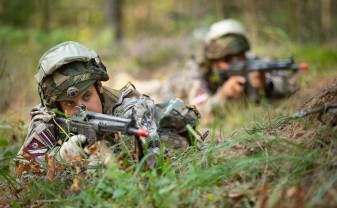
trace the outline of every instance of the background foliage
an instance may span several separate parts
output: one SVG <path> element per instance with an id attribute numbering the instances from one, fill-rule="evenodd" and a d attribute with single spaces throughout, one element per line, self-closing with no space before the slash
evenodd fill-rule
<path id="1" fill-rule="evenodd" d="M 67 40 L 77 40 L 95 49 L 101 54 L 111 70 L 137 70 L 158 68 L 174 61 L 182 62 L 199 46 L 202 36 L 212 22 L 225 18 L 236 18 L 243 21 L 248 30 L 249 38 L 254 42 L 254 46 L 271 43 L 281 45 L 299 44 L 303 47 L 310 46 L 321 46 L 334 48 L 336 41 L 337 27 L 336 14 L 337 2 L 330 0 L 317 1 L 313 0 L 286 0 L 282 1 L 254 0 L 225 1 L 215 0 L 211 1 L 201 0 L 172 1 L 130 0 L 99 0 L 93 1 L 87 0 L 77 1 L 61 0 L 57 1 L 45 0 L 0 0 L 0 76 L 1 84 L 0 93 L 10 95 L 0 101 L 0 111 L 5 112 L 13 105 L 25 106 L 38 101 L 35 91 L 36 86 L 32 77 L 36 70 L 38 59 L 45 50 L 60 42 Z M 158 46 L 159 53 L 154 52 L 154 45 Z M 139 51 L 146 51 L 145 56 Z M 121 61 L 127 57 L 128 61 Z M 19 77 L 21 81 L 16 83 Z"/>

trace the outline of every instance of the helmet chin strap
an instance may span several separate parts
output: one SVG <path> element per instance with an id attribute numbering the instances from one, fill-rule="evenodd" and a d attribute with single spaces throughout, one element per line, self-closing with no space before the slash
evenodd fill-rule
<path id="1" fill-rule="evenodd" d="M 40 99 L 41 105 L 44 107 L 46 107 L 44 101 L 43 102 L 44 96 L 42 90 L 42 88 L 40 84 L 38 84 L 38 92 Z"/>
<path id="2" fill-rule="evenodd" d="M 103 93 L 100 92 L 100 87 L 102 87 L 102 84 L 99 84 L 99 83 L 97 80 L 94 85 L 100 99 L 102 107 L 102 111 L 104 108 L 104 104 Z"/>

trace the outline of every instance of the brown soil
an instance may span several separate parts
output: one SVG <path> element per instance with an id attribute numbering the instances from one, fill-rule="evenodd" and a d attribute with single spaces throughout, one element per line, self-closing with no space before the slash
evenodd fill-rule
<path id="1" fill-rule="evenodd" d="M 294 97 L 296 97 L 296 103 L 294 103 L 295 107 L 298 108 L 302 108 L 309 109 L 321 106 L 321 105 L 330 103 L 337 102 L 337 76 L 333 77 L 330 77 L 319 81 L 315 80 L 310 83 L 307 88 L 303 89 L 302 89 L 295 94 Z"/>
<path id="2" fill-rule="evenodd" d="M 337 77 L 331 77 L 333 78 L 329 78 L 322 80 L 316 84 L 304 103 L 301 105 L 306 108 L 311 108 L 318 107 L 324 104 L 334 103 L 337 102 Z"/>
<path id="3" fill-rule="evenodd" d="M 270 134 L 276 135 L 297 140 L 300 142 L 302 139 L 321 138 L 325 138 L 328 140 L 332 139 L 334 134 L 336 133 L 336 127 L 337 115 L 333 113 L 328 112 L 319 118 L 317 113 L 297 120 L 284 123 L 276 128 L 269 129 L 268 132 Z M 296 98 L 292 104 L 290 105 L 294 105 L 296 109 L 301 110 L 311 110 L 311 109 L 323 106 L 324 104 L 328 104 L 337 103 L 337 77 L 331 77 L 319 81 L 313 82 L 312 85 L 307 86 L 313 86 L 301 90 L 297 92 L 294 96 Z"/>

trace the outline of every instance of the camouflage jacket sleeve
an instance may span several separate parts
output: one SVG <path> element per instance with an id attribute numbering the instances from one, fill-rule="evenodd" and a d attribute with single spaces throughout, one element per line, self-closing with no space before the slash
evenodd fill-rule
<path id="1" fill-rule="evenodd" d="M 170 77 L 162 87 L 160 92 L 162 92 L 160 96 L 165 98 L 166 99 L 162 99 L 163 101 L 171 99 L 179 98 L 188 103 L 191 103 L 191 98 L 192 100 L 195 96 L 196 90 L 197 92 L 200 87 L 200 83 L 202 82 L 202 74 L 201 70 L 199 66 L 195 60 L 188 60 L 182 69 L 170 76 Z"/>
<path id="2" fill-rule="evenodd" d="M 128 85 L 121 90 L 121 95 L 118 101 L 113 108 L 113 115 L 127 118 L 131 118 L 135 119 L 136 125 L 140 128 L 147 128 L 149 132 L 150 136 L 149 142 L 157 145 L 159 137 L 158 138 L 157 129 L 158 123 L 155 118 L 155 113 L 156 107 L 153 100 L 149 97 L 141 94 L 137 91 L 133 85 L 129 83 Z"/>
<path id="3" fill-rule="evenodd" d="M 281 98 L 289 96 L 295 92 L 298 88 L 298 86 L 296 85 L 294 77 L 285 72 L 279 71 L 278 72 L 274 72 L 266 74 L 266 78 L 265 87 L 266 97 L 271 98 Z"/>
<path id="4" fill-rule="evenodd" d="M 42 164 L 44 161 L 45 155 L 55 148 L 57 141 L 54 130 L 54 126 L 52 122 L 53 115 L 51 114 L 44 108 L 40 105 L 33 108 L 31 112 L 31 122 L 29 126 L 28 133 L 24 142 L 18 153 L 17 158 L 20 161 L 24 162 L 26 157 L 32 158 Z"/>
<path id="5" fill-rule="evenodd" d="M 136 124 L 140 127 L 144 127 L 148 129 L 150 134 L 150 139 L 156 143 L 160 136 L 160 133 L 164 131 L 169 131 L 178 134 L 184 134 L 186 131 L 185 125 L 190 124 L 194 129 L 200 118 L 200 114 L 194 107 L 185 105 L 184 101 L 177 99 L 172 99 L 164 103 L 156 104 L 154 102 L 149 96 L 143 95 L 136 91 L 136 89 L 132 87 L 129 87 L 124 89 L 118 103 L 115 105 L 113 113 L 117 116 L 128 117 L 132 117 L 136 120 Z"/>

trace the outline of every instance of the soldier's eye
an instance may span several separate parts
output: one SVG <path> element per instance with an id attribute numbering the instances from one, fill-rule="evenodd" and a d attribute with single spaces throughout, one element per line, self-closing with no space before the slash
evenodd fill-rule
<path id="1" fill-rule="evenodd" d="M 75 103 L 72 101 L 66 101 L 65 103 L 67 107 L 71 107 L 75 106 Z"/>
<path id="2" fill-rule="evenodd" d="M 91 96 L 91 93 L 90 92 L 86 92 L 83 96 L 83 100 L 85 101 L 89 101 Z"/>

